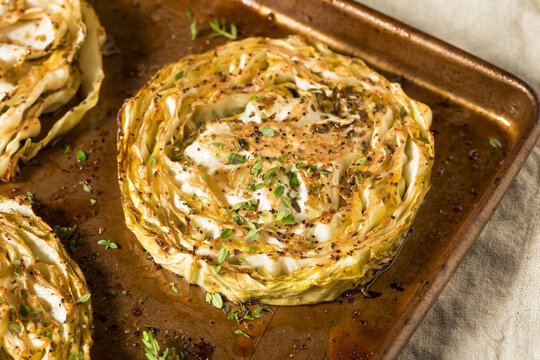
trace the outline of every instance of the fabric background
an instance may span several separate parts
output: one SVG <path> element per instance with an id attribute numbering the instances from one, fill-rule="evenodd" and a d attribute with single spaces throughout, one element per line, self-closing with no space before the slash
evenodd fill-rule
<path id="1" fill-rule="evenodd" d="M 400 360 L 413 359 L 515 359 L 519 360 L 540 359 L 540 143 L 538 143 L 492 218 L 400 356 Z M 540 94 L 540 0 L 360 0 L 358 1 L 491 62 L 525 80 Z"/>

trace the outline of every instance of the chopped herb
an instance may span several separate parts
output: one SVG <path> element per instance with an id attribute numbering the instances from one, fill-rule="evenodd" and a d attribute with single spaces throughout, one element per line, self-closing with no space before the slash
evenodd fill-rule
<path id="1" fill-rule="evenodd" d="M 104 246 L 107 251 L 110 248 L 114 249 L 118 249 L 118 245 L 115 243 L 108 240 L 102 239 L 104 240 L 99 240 L 98 243 L 99 244 Z"/>
<path id="2" fill-rule="evenodd" d="M 284 156 L 285 158 L 286 154 L 284 153 L 279 156 L 280 157 L 274 158 L 274 159 L 279 162 L 281 163 L 284 161 L 282 160 Z"/>
<path id="3" fill-rule="evenodd" d="M 267 117 L 266 113 L 263 111 L 261 113 L 261 119 L 266 119 Z"/>
<path id="4" fill-rule="evenodd" d="M 23 275 L 19 272 L 19 266 L 17 265 L 15 265 L 13 269 L 13 273 L 18 276 L 19 276 Z"/>
<path id="5" fill-rule="evenodd" d="M 228 249 L 226 247 L 222 247 L 219 251 L 218 253 L 218 257 L 217 258 L 218 264 L 221 264 L 227 257 L 229 253 Z"/>
<path id="6" fill-rule="evenodd" d="M 321 174 L 326 174 L 324 175 L 330 174 L 333 172 L 328 170 L 322 169 L 318 169 L 318 172 Z"/>
<path id="7" fill-rule="evenodd" d="M 221 270 L 221 265 L 218 265 L 215 269 L 214 273 L 215 272 L 217 275 Z"/>
<path id="8" fill-rule="evenodd" d="M 259 126 L 259 129 L 264 136 L 269 137 L 273 137 L 275 134 L 274 130 L 268 127 L 264 126 Z"/>
<path id="9" fill-rule="evenodd" d="M 211 145 L 219 149 L 224 149 L 224 145 L 221 143 L 217 142 L 213 142 L 212 144 L 211 142 Z"/>
<path id="10" fill-rule="evenodd" d="M 174 293 L 178 294 L 179 292 L 179 291 L 176 286 L 174 282 L 171 282 L 170 285 L 171 288 Z"/>
<path id="11" fill-rule="evenodd" d="M 18 334 L 21 332 L 21 328 L 19 324 L 14 322 L 8 324 L 8 329 L 12 332 Z"/>
<path id="12" fill-rule="evenodd" d="M 194 18 L 193 17 L 193 13 L 191 9 L 189 7 L 186 12 L 187 17 L 190 19 Z"/>
<path id="13" fill-rule="evenodd" d="M 264 316 L 265 312 L 262 308 L 257 307 L 252 313 L 255 318 L 259 318 L 263 316 Z"/>
<path id="14" fill-rule="evenodd" d="M 240 202 L 232 206 L 232 210 L 237 210 L 243 207 L 244 203 L 245 202 Z"/>
<path id="15" fill-rule="evenodd" d="M 110 296 L 114 296 L 116 295 L 116 291 L 112 289 L 106 289 L 103 291 L 105 295 Z"/>
<path id="16" fill-rule="evenodd" d="M 191 25 L 190 28 L 192 40 L 195 40 L 197 37 L 199 31 L 198 30 L 197 24 L 195 20 L 194 20 Z"/>
<path id="17" fill-rule="evenodd" d="M 150 156 L 150 163 L 154 165 L 156 164 L 156 158 L 154 156 Z"/>
<path id="18" fill-rule="evenodd" d="M 300 185 L 300 181 L 299 181 L 297 176 L 295 172 L 289 171 L 284 174 L 288 177 L 289 181 L 289 186 L 290 184 L 291 188 L 295 189 Z"/>
<path id="19" fill-rule="evenodd" d="M 231 307 L 228 303 L 224 303 L 222 309 L 222 310 L 224 313 L 225 314 L 229 313 L 231 309 Z"/>
<path id="20" fill-rule="evenodd" d="M 285 225 L 295 225 L 296 223 L 296 222 L 292 214 L 290 214 L 290 215 L 282 219 L 281 222 Z"/>
<path id="21" fill-rule="evenodd" d="M 281 221 L 284 225 L 293 225 L 296 223 L 294 217 L 289 209 L 284 211 L 280 211 L 276 217 L 277 221 Z"/>
<path id="22" fill-rule="evenodd" d="M 367 160 L 367 158 L 366 157 L 362 157 L 360 158 L 355 161 L 355 165 L 360 165 L 364 164 Z"/>
<path id="23" fill-rule="evenodd" d="M 257 307 L 263 309 L 264 311 L 273 313 L 273 311 L 268 305 L 260 304 L 258 305 L 257 306 Z"/>
<path id="24" fill-rule="evenodd" d="M 215 37 L 219 37 L 223 36 L 229 39 L 230 40 L 236 40 L 237 38 L 238 29 L 237 28 L 234 24 L 230 26 L 230 32 L 227 32 L 227 28 L 225 20 L 222 20 L 221 25 L 218 20 L 214 20 L 209 24 L 214 33 L 210 36 Z"/>
<path id="25" fill-rule="evenodd" d="M 177 81 L 183 77 L 184 75 L 184 71 L 182 70 L 177 73 L 176 74 L 174 78 L 175 81 Z"/>
<path id="26" fill-rule="evenodd" d="M 283 185 L 279 185 L 279 187 L 278 185 L 274 191 L 274 196 L 277 198 L 281 197 L 283 195 L 284 191 L 284 187 Z"/>
<path id="27" fill-rule="evenodd" d="M 209 303 L 210 303 L 215 307 L 219 309 L 221 309 L 223 306 L 223 301 L 221 295 L 218 293 L 206 293 L 206 302 Z"/>
<path id="28" fill-rule="evenodd" d="M 238 329 L 238 331 L 237 329 L 234 333 L 237 335 L 243 335 L 249 338 L 251 337 L 243 331 Z"/>
<path id="29" fill-rule="evenodd" d="M 244 238 L 244 241 L 247 242 L 254 241 L 258 239 L 259 235 L 259 229 L 255 229 L 250 229 Z"/>
<path id="30" fill-rule="evenodd" d="M 227 156 L 227 162 L 230 164 L 236 164 L 245 163 L 246 160 L 244 156 L 234 153 L 232 153 Z"/>
<path id="31" fill-rule="evenodd" d="M 21 315 L 21 316 L 25 317 L 29 315 L 30 313 L 30 309 L 29 307 L 25 305 L 21 305 L 20 307 L 20 311 L 19 311 Z"/>
<path id="32" fill-rule="evenodd" d="M 223 307 L 223 301 L 221 295 L 218 293 L 214 293 L 212 297 L 212 305 L 217 308 L 220 309 Z"/>
<path id="33" fill-rule="evenodd" d="M 235 39 L 237 38 L 238 30 L 236 26 L 237 25 L 232 24 L 230 27 L 231 31 L 231 34 L 234 38 Z"/>
<path id="34" fill-rule="evenodd" d="M 72 252 L 77 252 L 79 249 L 82 242 L 82 239 L 74 233 L 75 228 L 67 227 L 63 227 L 55 225 L 52 231 L 58 236 L 60 240 L 69 242 L 69 245 Z"/>
<path id="35" fill-rule="evenodd" d="M 69 246 L 71 251 L 75 253 L 76 252 L 78 251 L 82 243 L 82 238 L 76 235 L 74 235 L 69 238 Z"/>
<path id="36" fill-rule="evenodd" d="M 76 302 L 80 303 L 84 303 L 88 301 L 90 299 L 91 295 L 92 294 L 88 293 L 86 294 L 85 294 L 79 297 L 78 301 Z"/>
<path id="37" fill-rule="evenodd" d="M 238 262 L 241 264 L 246 264 L 247 262 L 247 260 L 243 258 L 238 258 Z"/>
<path id="38" fill-rule="evenodd" d="M 257 230 L 260 226 L 258 223 L 252 222 L 248 222 L 248 227 L 253 230 Z"/>
<path id="39" fill-rule="evenodd" d="M 84 183 L 83 186 L 83 190 L 88 193 L 91 194 L 93 193 L 93 188 L 88 184 Z"/>
<path id="40" fill-rule="evenodd" d="M 307 165 L 302 161 L 300 161 L 294 166 L 298 169 L 301 168 Z"/>
<path id="41" fill-rule="evenodd" d="M 97 200 L 92 198 L 89 200 L 91 205 L 96 205 L 97 201 Z"/>
<path id="42" fill-rule="evenodd" d="M 83 150 L 79 149 L 77 153 L 76 158 L 78 162 L 82 162 L 87 160 L 87 155 Z"/>
<path id="43" fill-rule="evenodd" d="M 313 135 L 311 134 L 307 134 L 306 136 L 311 139 L 313 138 Z"/>
<path id="44" fill-rule="evenodd" d="M 231 228 L 226 228 L 221 232 L 220 237 L 221 239 L 225 239 L 231 236 L 233 232 L 233 229 Z"/>
<path id="45" fill-rule="evenodd" d="M 243 218 L 235 212 L 232 212 L 231 215 L 236 224 L 241 225 L 243 224 Z"/>
<path id="46" fill-rule="evenodd" d="M 261 98 L 260 98 L 254 94 L 252 94 L 250 95 L 251 99 L 252 99 L 256 101 L 261 101 Z"/>
<path id="47" fill-rule="evenodd" d="M 257 211 L 257 209 L 259 206 L 259 201 L 257 200 L 247 200 L 249 201 L 239 203 L 234 206 L 233 209 L 238 210 L 239 208 L 234 209 L 236 208 L 235 207 L 240 205 L 242 208 L 243 209 L 247 211 Z"/>
<path id="48" fill-rule="evenodd" d="M 292 208 L 292 202 L 290 198 L 286 197 L 282 197 L 281 200 L 282 203 L 287 207 Z"/>
<path id="49" fill-rule="evenodd" d="M 257 159 L 253 165 L 250 170 L 250 174 L 255 177 L 258 177 L 262 170 L 262 165 L 261 158 L 258 156 L 257 155 Z"/>
<path id="50" fill-rule="evenodd" d="M 284 218 L 290 215 L 291 215 L 291 214 L 290 210 L 286 210 L 284 211 L 280 211 L 277 216 L 276 218 L 279 222 L 280 221 Z"/>
<path id="51" fill-rule="evenodd" d="M 142 341 L 145 347 L 145 353 L 148 360 L 178 360 L 179 358 L 175 353 L 174 347 L 171 351 L 168 347 L 160 356 L 160 348 L 151 331 L 143 331 L 143 337 Z M 180 353 L 184 359 L 185 358 L 184 354 L 188 354 L 187 350 L 182 349 Z M 184 352 L 186 353 L 182 352 L 182 350 L 186 351 Z"/>
<path id="52" fill-rule="evenodd" d="M 181 350 L 180 348 L 180 355 L 181 355 L 184 360 L 189 354 L 188 350 L 186 348 L 182 348 Z"/>
<path id="53" fill-rule="evenodd" d="M 497 148 L 502 148 L 502 143 L 496 138 L 490 138 L 489 141 L 489 143 L 492 147 Z"/>
<path id="54" fill-rule="evenodd" d="M 127 296 L 128 294 L 128 290 L 122 290 L 121 292 L 123 296 Z"/>
<path id="55" fill-rule="evenodd" d="M 248 253 L 251 254 L 255 254 L 256 252 L 256 250 L 254 248 L 250 247 L 248 249 Z"/>
<path id="56" fill-rule="evenodd" d="M 71 151 L 71 146 L 68 144 L 63 144 L 64 152 L 67 153 Z"/>
<path id="57" fill-rule="evenodd" d="M 27 193 L 27 197 L 31 205 L 32 203 L 33 205 L 34 199 L 34 195 L 33 193 L 28 191 Z"/>
<path id="58" fill-rule="evenodd" d="M 267 170 L 266 169 L 266 174 L 269 174 L 270 175 L 275 173 L 279 168 L 278 165 L 277 167 L 271 168 Z"/>
<path id="59" fill-rule="evenodd" d="M 20 312 L 21 316 L 26 317 L 32 314 L 37 314 L 41 313 L 41 309 L 39 308 L 35 308 L 31 310 L 28 306 L 24 305 L 21 305 L 20 308 Z"/>
<path id="60" fill-rule="evenodd" d="M 69 341 L 72 343 L 76 344 L 77 342 L 77 338 L 76 336 L 72 336 Z"/>
<path id="61" fill-rule="evenodd" d="M 262 188 L 267 184 L 263 182 L 264 183 L 252 184 L 253 183 L 246 184 L 246 188 L 247 186 L 250 190 L 254 191 L 258 190 Z"/>

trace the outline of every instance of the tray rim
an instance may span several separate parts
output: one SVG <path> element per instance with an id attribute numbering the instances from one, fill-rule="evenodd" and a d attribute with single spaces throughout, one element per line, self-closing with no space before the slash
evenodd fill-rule
<path id="1" fill-rule="evenodd" d="M 518 133 L 512 146 L 503 159 L 504 163 L 499 167 L 478 200 L 476 206 L 468 214 L 451 239 L 439 262 L 434 263 L 441 269 L 429 274 L 404 309 L 373 355 L 372 359 L 393 359 L 397 358 L 440 294 L 489 221 L 519 172 L 540 136 L 540 102 L 535 89 L 522 79 L 491 63 L 458 47 L 359 2 L 352 0 L 321 0 L 316 4 L 328 3 L 331 7 L 340 8 L 359 17 L 376 20 L 377 24 L 399 38 L 404 38 L 437 53 L 443 52 L 454 61 L 474 72 L 479 72 L 488 77 L 512 87 L 526 97 L 532 115 L 522 132 Z M 257 0 L 240 0 L 245 6 L 252 7 L 260 6 L 258 13 L 271 9 Z M 327 35 L 324 30 L 316 29 L 323 35 Z M 305 24 L 293 16 L 293 20 L 298 20 L 303 26 Z M 331 39 L 340 38 L 330 34 Z M 420 82 L 421 87 L 429 84 Z M 478 102 L 470 102 L 474 105 Z M 487 107 L 479 107 L 483 110 Z"/>

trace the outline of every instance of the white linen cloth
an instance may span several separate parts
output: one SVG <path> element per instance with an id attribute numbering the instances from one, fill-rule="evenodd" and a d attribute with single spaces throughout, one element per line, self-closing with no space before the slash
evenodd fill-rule
<path id="1" fill-rule="evenodd" d="M 506 359 L 519 360 L 540 359 L 540 143 L 538 143 L 492 218 L 400 356 L 399 360 L 418 359 L 457 359 L 461 360 Z M 358 0 L 360 2 L 467 51 L 496 65 L 525 80 L 540 94 L 540 0 Z"/>

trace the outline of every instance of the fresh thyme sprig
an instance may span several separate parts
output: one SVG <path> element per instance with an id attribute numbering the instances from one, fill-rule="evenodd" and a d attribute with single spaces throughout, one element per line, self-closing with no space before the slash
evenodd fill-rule
<path id="1" fill-rule="evenodd" d="M 225 20 L 222 20 L 221 24 L 218 20 L 214 20 L 209 24 L 214 33 L 210 36 L 215 37 L 219 37 L 223 36 L 231 40 L 236 40 L 237 38 L 238 30 L 237 28 L 233 23 L 230 27 L 230 32 L 227 32 L 227 26 Z"/>
<path id="2" fill-rule="evenodd" d="M 180 355 L 177 355 L 174 348 L 170 349 L 170 348 L 165 349 L 163 353 L 160 356 L 160 348 L 158 343 L 155 339 L 152 332 L 148 331 L 143 331 L 143 337 L 142 341 L 145 346 L 145 350 L 146 356 L 149 360 L 178 360 L 186 358 L 189 352 L 184 348 L 180 350 Z"/>

